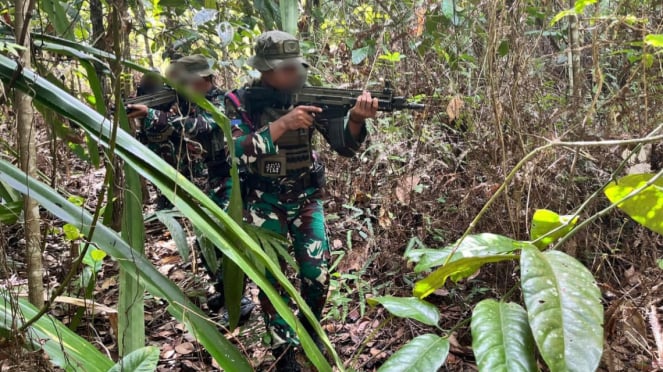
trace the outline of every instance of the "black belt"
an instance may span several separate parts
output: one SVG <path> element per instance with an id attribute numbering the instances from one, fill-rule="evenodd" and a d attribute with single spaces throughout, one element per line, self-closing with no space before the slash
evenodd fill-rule
<path id="1" fill-rule="evenodd" d="M 297 178 L 283 177 L 276 179 L 271 179 L 254 175 L 247 175 L 246 184 L 250 190 L 258 190 L 266 193 L 275 194 L 284 194 L 293 193 L 300 194 L 309 188 L 315 186 L 310 173 L 307 173 L 302 176 Z"/>

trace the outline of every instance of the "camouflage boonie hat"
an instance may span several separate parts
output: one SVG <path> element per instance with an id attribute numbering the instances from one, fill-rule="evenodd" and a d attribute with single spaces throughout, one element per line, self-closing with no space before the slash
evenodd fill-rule
<path id="1" fill-rule="evenodd" d="M 183 57 L 171 62 L 166 71 L 166 77 L 179 83 L 185 83 L 193 80 L 210 76 L 214 74 L 214 72 L 211 68 L 210 64 L 206 57 L 200 54 Z"/>
<path id="2" fill-rule="evenodd" d="M 300 49 L 299 40 L 292 35 L 282 31 L 269 31 L 260 35 L 257 39 L 254 48 L 254 55 L 249 59 L 248 64 L 257 70 L 262 72 L 272 70 L 287 64 L 300 64 L 307 68 L 310 66 L 302 56 Z"/>

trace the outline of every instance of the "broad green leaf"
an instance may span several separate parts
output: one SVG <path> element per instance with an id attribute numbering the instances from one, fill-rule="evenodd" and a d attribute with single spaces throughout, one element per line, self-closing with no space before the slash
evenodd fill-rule
<path id="1" fill-rule="evenodd" d="M 627 214 L 634 220 L 653 231 L 663 235 L 663 179 L 658 179 L 654 184 L 647 187 L 642 192 L 618 205 L 619 208 Z M 606 187 L 604 191 L 607 197 L 612 203 L 616 203 L 628 195 L 633 191 L 643 186 L 655 176 L 652 174 L 633 174 L 624 177 L 612 182 Z"/>
<path id="2" fill-rule="evenodd" d="M 663 270 L 663 259 L 658 259 L 657 262 L 658 267 Z"/>
<path id="3" fill-rule="evenodd" d="M 603 348 L 603 307 L 601 303 L 601 294 L 591 273 L 576 259 L 560 251 L 541 252 L 535 246 L 522 249 L 520 264 L 523 296 L 527 309 L 530 326 L 540 353 L 551 371 L 575 371 L 580 372 L 595 371 L 601 359 Z"/>
<path id="4" fill-rule="evenodd" d="M 538 371 L 534 348 L 535 344 L 528 321 L 527 313 L 520 305 L 513 303 L 503 303 L 489 298 L 478 303 L 473 310 L 471 324 L 472 346 L 479 371 L 500 372 Z"/>
<path id="5" fill-rule="evenodd" d="M 83 263 L 91 268 L 94 273 L 98 273 L 100 271 L 103 264 L 103 260 L 106 256 L 105 252 L 93 246 L 89 246 L 86 254 L 83 259 Z"/>
<path id="6" fill-rule="evenodd" d="M 644 40 L 645 44 L 658 48 L 663 48 L 663 34 L 650 34 L 645 36 Z"/>
<path id="7" fill-rule="evenodd" d="M 535 211 L 532 219 L 530 237 L 532 240 L 536 240 L 542 237 L 543 238 L 533 243 L 536 246 L 541 249 L 546 247 L 568 233 L 576 224 L 578 220 L 578 217 L 572 219 L 573 216 L 566 215 L 562 216 L 552 211 L 544 209 L 539 209 Z M 552 233 L 551 232 L 566 224 L 566 226 Z"/>
<path id="8" fill-rule="evenodd" d="M 395 353 L 379 368 L 378 372 L 403 372 L 436 371 L 445 363 L 449 351 L 450 345 L 448 340 L 433 334 L 424 334 L 413 339 Z"/>
<path id="9" fill-rule="evenodd" d="M 151 372 L 155 371 L 159 360 L 160 351 L 157 347 L 151 346 L 140 348 L 130 353 L 124 357 L 108 370 L 108 372 L 122 372 L 126 371 L 137 372 Z"/>
<path id="10" fill-rule="evenodd" d="M 16 223 L 21 213 L 23 206 L 23 201 L 16 201 L 14 202 L 4 203 L 0 203 L 0 223 L 4 224 L 8 224 L 8 225 Z"/>
<path id="11" fill-rule="evenodd" d="M 37 349 L 43 349 L 53 364 L 66 370 L 76 371 L 105 372 L 113 365 L 112 361 L 105 356 L 93 345 L 72 331 L 58 320 L 47 314 L 36 321 L 24 334 L 30 345 L 26 345 L 30 350 Z M 26 319 L 31 319 L 38 313 L 38 309 L 24 299 L 18 299 L 18 306 L 13 306 L 17 303 L 11 299 L 9 293 L 5 290 L 0 289 L 0 329 L 9 332 L 22 325 Z"/>
<path id="12" fill-rule="evenodd" d="M 81 237 L 80 230 L 75 226 L 71 224 L 67 224 L 63 225 L 63 231 L 65 235 L 65 239 L 69 241 L 72 241 L 77 240 Z"/>
<path id="13" fill-rule="evenodd" d="M 440 316 L 438 308 L 429 302 L 413 297 L 406 297 L 383 296 L 381 297 L 368 298 L 367 301 L 370 305 L 374 306 L 378 303 L 385 307 L 393 315 L 403 318 L 410 318 L 431 326 L 438 326 Z"/>
<path id="14" fill-rule="evenodd" d="M 169 214 L 158 210 L 155 214 L 159 221 L 164 224 L 169 231 L 177 249 L 184 262 L 188 262 L 190 253 L 189 245 L 187 241 L 186 234 L 180 223 L 173 217 Z"/>
<path id="15" fill-rule="evenodd" d="M 473 274 L 482 266 L 489 263 L 493 263 L 516 259 L 519 256 L 510 254 L 478 257 L 464 258 L 451 262 L 439 268 L 423 279 L 416 282 L 412 293 L 419 298 L 424 298 L 433 293 L 437 289 L 445 285 L 447 279 L 451 277 L 452 281 L 457 281 L 467 277 Z"/>
<path id="16" fill-rule="evenodd" d="M 353 64 L 358 64 L 362 62 L 367 58 L 371 48 L 370 46 L 365 46 L 360 48 L 352 50 L 352 54 L 351 59 Z"/>
<path id="17" fill-rule="evenodd" d="M 469 258 L 491 256 L 511 253 L 522 248 L 523 244 L 528 244 L 500 235 L 488 233 L 467 236 L 454 252 L 457 243 L 452 244 L 440 250 L 432 250 L 426 249 L 419 259 L 419 264 L 414 268 L 415 272 L 421 272 L 444 264 L 447 260 L 449 255 L 453 253 L 448 263 L 464 258 Z M 416 255 L 418 250 L 414 249 L 409 252 L 409 256 Z"/>

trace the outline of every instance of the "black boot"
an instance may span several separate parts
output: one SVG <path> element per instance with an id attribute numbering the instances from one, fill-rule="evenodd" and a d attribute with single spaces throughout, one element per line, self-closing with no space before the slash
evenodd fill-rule
<path id="1" fill-rule="evenodd" d="M 278 372 L 299 372 L 302 370 L 299 364 L 296 359 L 296 354 L 293 346 L 285 344 L 287 345 L 280 346 L 272 350 L 272 352 L 276 360 L 275 365 L 276 366 L 275 371 Z"/>
<path id="2" fill-rule="evenodd" d="M 250 318 L 252 311 L 255 307 L 255 305 L 249 298 L 245 296 L 246 297 L 242 297 L 240 305 L 240 318 L 239 316 L 238 326 L 242 326 L 246 324 Z M 219 321 L 223 324 L 229 324 L 228 314 L 227 310 L 225 310 Z M 209 300 L 208 305 L 209 307 Z"/>

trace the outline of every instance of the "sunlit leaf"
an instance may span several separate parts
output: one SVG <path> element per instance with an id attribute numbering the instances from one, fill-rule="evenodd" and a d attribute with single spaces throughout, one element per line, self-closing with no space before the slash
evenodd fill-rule
<path id="1" fill-rule="evenodd" d="M 387 309 L 393 315 L 403 318 L 410 318 L 431 326 L 436 326 L 439 322 L 440 315 L 437 307 L 429 302 L 413 297 L 406 297 L 383 296 L 379 297 L 368 298 L 367 301 L 370 305 L 374 306 L 379 303 Z"/>
<path id="2" fill-rule="evenodd" d="M 472 347 L 479 371 L 493 372 L 515 372 L 538 371 L 535 357 L 534 342 L 528 320 L 527 313 L 520 305 L 513 303 L 503 303 L 489 298 L 478 303 L 473 310 L 471 323 Z"/>
<path id="3" fill-rule="evenodd" d="M 69 241 L 73 241 L 79 239 L 81 236 L 80 232 L 78 228 L 71 224 L 67 224 L 63 225 L 63 231 L 65 235 L 65 239 Z"/>
<path id="4" fill-rule="evenodd" d="M 379 368 L 378 372 L 408 372 L 431 371 L 436 371 L 445 363 L 449 351 L 450 345 L 448 340 L 433 334 L 424 334 L 413 339 L 395 353 Z"/>
<path id="5" fill-rule="evenodd" d="M 464 258 L 480 257 L 511 253 L 522 248 L 523 244 L 527 244 L 501 235 L 489 233 L 478 234 L 467 236 L 456 249 L 458 244 L 454 243 L 440 250 L 427 249 L 423 250 L 419 249 L 413 249 L 408 252 L 410 258 L 418 255 L 418 263 L 415 268 L 415 272 L 421 272 L 441 265 L 448 261 L 451 262 Z M 447 257 L 454 252 L 451 258 Z"/>
<path id="6" fill-rule="evenodd" d="M 473 274 L 482 266 L 489 263 L 493 263 L 516 259 L 519 256 L 508 254 L 501 255 L 485 256 L 480 257 L 462 258 L 449 263 L 439 268 L 423 279 L 416 282 L 412 293 L 419 298 L 424 298 L 443 286 L 448 278 L 457 281 L 467 277 Z"/>
<path id="7" fill-rule="evenodd" d="M 650 34 L 645 36 L 644 40 L 645 44 L 658 48 L 663 48 L 663 34 Z"/>
<path id="8" fill-rule="evenodd" d="M 530 237 L 532 240 L 536 240 L 544 236 L 546 236 L 533 244 L 541 249 L 546 247 L 568 233 L 576 224 L 578 220 L 578 216 L 572 219 L 573 216 L 565 215 L 562 216 L 552 211 L 544 209 L 540 209 L 535 211 L 532 219 Z M 566 224 L 566 226 L 552 233 L 551 232 Z"/>
<path id="9" fill-rule="evenodd" d="M 634 220 L 653 231 L 663 235 L 663 179 L 657 179 L 654 184 L 649 186 L 636 195 L 617 206 Z M 613 203 L 615 203 L 627 196 L 633 191 L 643 186 L 651 180 L 654 176 L 653 174 L 632 174 L 619 179 L 610 183 L 604 191 L 608 199 Z"/>
<path id="10" fill-rule="evenodd" d="M 576 259 L 560 251 L 542 252 L 532 246 L 522 249 L 520 265 L 523 297 L 527 308 L 529 321 L 538 349 L 551 371 L 595 371 L 600 361 L 603 350 L 603 307 L 601 303 L 601 293 L 591 273 Z"/>
<path id="11" fill-rule="evenodd" d="M 575 0 L 574 7 L 574 8 L 577 13 L 578 14 L 582 14 L 587 6 L 594 4 L 598 1 L 596 0 Z"/>

